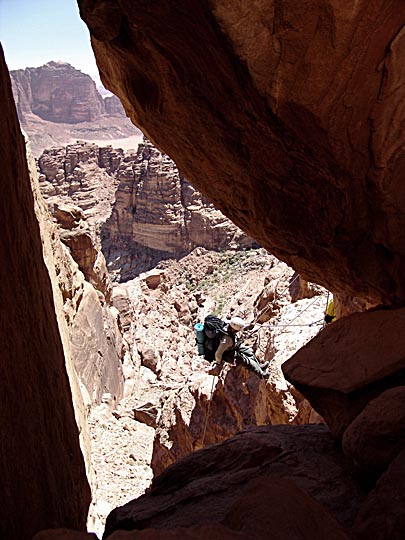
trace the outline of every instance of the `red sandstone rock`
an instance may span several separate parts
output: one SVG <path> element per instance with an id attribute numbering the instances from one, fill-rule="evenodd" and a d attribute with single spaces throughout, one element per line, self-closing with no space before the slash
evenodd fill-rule
<path id="1" fill-rule="evenodd" d="M 117 139 L 141 134 L 126 117 L 125 112 L 117 96 L 110 96 L 103 99 L 90 76 L 63 62 L 50 62 L 40 67 L 30 68 L 11 71 L 11 76 L 14 96 L 20 121 L 24 129 L 29 136 L 34 155 L 39 156 L 44 149 L 56 145 L 66 144 L 79 137 L 85 139 L 94 140 L 95 129 L 97 134 L 97 139 Z"/>
<path id="2" fill-rule="evenodd" d="M 404 488 L 405 480 L 405 451 L 402 451 L 392 463 L 388 469 L 381 477 L 361 507 L 355 521 L 352 532 L 354 540 L 402 540 L 405 536 L 405 492 Z"/>
<path id="3" fill-rule="evenodd" d="M 401 304 L 405 301 L 404 191 L 402 185 L 404 150 L 401 142 L 403 129 L 405 15 L 401 0 L 378 0 L 371 6 L 368 0 L 353 1 L 318 0 L 310 2 L 242 1 L 229 10 L 229 1 L 215 0 L 208 5 L 197 0 L 184 0 L 176 11 L 170 3 L 139 0 L 130 3 L 78 0 L 81 16 L 87 23 L 103 83 L 121 99 L 130 118 L 145 132 L 151 141 L 173 158 L 187 179 L 248 234 L 311 281 L 324 284 L 326 288 L 376 302 Z"/>
<path id="4" fill-rule="evenodd" d="M 286 378 L 303 394 L 323 417 L 334 435 L 339 437 L 370 400 L 376 397 L 384 390 L 404 383 L 405 351 L 405 341 L 402 337 L 405 323 L 405 309 L 372 311 L 354 314 L 338 320 L 327 327 L 289 360 L 283 364 L 282 368 Z"/>
<path id="5" fill-rule="evenodd" d="M 257 477 L 249 483 L 243 497 L 236 501 L 225 518 L 224 523 L 231 529 L 245 533 L 250 538 L 268 540 L 290 540 L 297 538 L 312 540 L 319 539 L 319 540 L 332 539 L 340 540 L 349 539 L 343 528 L 325 507 L 321 505 L 302 491 L 291 481 L 273 476 L 273 477 Z"/>
<path id="6" fill-rule="evenodd" d="M 29 68 L 12 72 L 12 76 L 15 83 L 16 104 L 21 102 L 20 113 L 32 112 L 45 120 L 57 122 L 75 123 L 94 120 L 101 114 L 105 112 L 105 107 L 102 97 L 98 92 L 95 83 L 90 76 L 83 73 L 66 63 L 58 62 L 51 62 L 39 68 Z"/>
<path id="7" fill-rule="evenodd" d="M 343 436 L 343 448 L 345 455 L 351 459 L 362 471 L 374 475 L 381 473 L 391 462 L 401 450 L 405 448 L 405 386 L 400 386 L 385 391 L 367 405 L 346 430 Z"/>
<path id="8" fill-rule="evenodd" d="M 33 540 L 98 540 L 96 535 L 92 533 L 87 533 L 65 529 L 48 529 L 40 532 L 34 536 Z"/>
<path id="9" fill-rule="evenodd" d="M 107 538 L 113 540 L 176 540 L 180 538 L 195 540 L 232 540 L 233 538 L 243 540 L 348 540 L 348 536 L 344 530 L 325 508 L 299 489 L 290 481 L 275 477 L 259 477 L 249 482 L 242 497 L 238 498 L 223 519 L 222 523 L 202 523 L 185 528 L 168 529 L 164 527 L 131 532 L 117 531 Z"/>
<path id="10" fill-rule="evenodd" d="M 2 498 L 0 508 L 0 537 L 12 540 L 31 538 L 38 531 L 54 526 L 69 527 L 84 530 L 90 498 L 90 494 L 72 402 L 72 396 L 66 371 L 64 353 L 55 313 L 50 280 L 44 261 L 39 227 L 34 211 L 34 202 L 26 158 L 24 138 L 21 133 L 12 96 L 10 80 L 1 50 L 0 57 L 0 101 L 3 105 L 0 120 L 2 181 L 0 183 L 0 212 L 2 228 L 0 246 L 0 272 L 1 294 L 0 327 L 2 337 L 0 371 L 0 427 L 1 437 L 0 470 Z"/>
<path id="11" fill-rule="evenodd" d="M 155 476 L 161 473 L 164 469 L 188 453 L 206 446 L 220 442 L 251 426 L 271 424 L 286 423 L 296 414 L 295 403 L 289 403 L 287 394 L 267 384 L 241 367 L 234 368 L 228 365 L 223 368 L 219 379 L 197 371 L 189 375 L 186 381 L 177 390 L 173 390 L 164 397 L 154 442 L 152 461 L 151 465 Z"/>
<path id="12" fill-rule="evenodd" d="M 286 538 L 299 528 L 302 535 L 304 527 L 316 537 L 316 525 L 310 515 L 318 514 L 320 531 L 329 520 L 329 534 L 345 538 L 341 528 L 331 516 L 327 517 L 327 508 L 343 525 L 351 523 L 363 498 L 361 493 L 345 470 L 343 457 L 338 449 L 334 447 L 333 440 L 325 426 L 264 426 L 246 431 L 222 443 L 188 455 L 175 463 L 154 480 L 148 493 L 112 512 L 107 520 L 105 533 L 107 537 L 118 529 L 171 529 L 177 527 L 191 527 L 203 523 L 222 523 L 237 530 L 255 531 L 252 538 L 262 538 L 263 529 L 268 533 L 272 527 L 281 534 L 274 538 Z M 240 521 L 243 516 L 247 522 L 244 526 Z M 284 478 L 289 482 L 284 482 L 273 477 Z M 255 506 L 259 511 L 259 518 L 254 511 Z M 323 528 L 324 534 L 323 539 L 329 537 Z M 293 509 L 287 505 L 290 498 Z M 320 503 L 325 509 L 319 509 Z"/>

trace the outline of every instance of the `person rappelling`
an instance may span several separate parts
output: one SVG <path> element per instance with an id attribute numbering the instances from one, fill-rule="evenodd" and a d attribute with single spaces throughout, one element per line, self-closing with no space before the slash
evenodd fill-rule
<path id="1" fill-rule="evenodd" d="M 261 364 L 250 347 L 242 345 L 237 338 L 237 333 L 244 330 L 246 326 L 245 321 L 239 317 L 234 317 L 228 322 L 222 321 L 220 318 L 213 315 L 209 315 L 204 319 L 204 324 L 198 323 L 195 327 L 197 338 L 198 351 L 200 355 L 204 354 L 205 359 L 213 363 L 213 374 L 218 374 L 222 368 L 223 362 L 230 363 L 242 366 L 248 370 L 253 372 L 259 377 L 263 379 L 269 377 L 265 370 L 269 366 L 269 361 Z"/>

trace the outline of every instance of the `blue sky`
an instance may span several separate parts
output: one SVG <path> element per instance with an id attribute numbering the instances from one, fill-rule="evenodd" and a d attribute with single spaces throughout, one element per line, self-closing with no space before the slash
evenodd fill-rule
<path id="1" fill-rule="evenodd" d="M 68 62 L 78 69 L 90 75 L 94 78 L 98 78 L 98 73 L 91 47 L 88 29 L 79 16 L 78 6 L 76 0 L 0 0 L 0 38 L 4 51 L 7 64 L 10 70 L 28 67 L 37 67 L 46 63 L 51 60 Z"/>

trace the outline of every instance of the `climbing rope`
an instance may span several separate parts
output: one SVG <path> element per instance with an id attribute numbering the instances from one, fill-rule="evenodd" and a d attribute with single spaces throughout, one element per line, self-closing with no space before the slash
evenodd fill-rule
<path id="1" fill-rule="evenodd" d="M 329 303 L 329 296 L 330 292 L 328 291 L 326 303 L 325 310 L 325 314 L 327 311 L 327 310 Z M 325 318 L 323 321 L 323 328 L 325 327 L 326 323 Z"/>
<path id="2" fill-rule="evenodd" d="M 244 336 L 241 336 L 240 341 L 241 342 L 257 333 L 256 341 L 253 348 L 261 350 L 260 346 L 260 332 L 267 323 L 270 329 L 279 327 L 280 328 L 287 328 L 291 326 L 296 327 L 309 327 L 323 323 L 323 319 L 309 323 L 303 324 L 293 324 L 293 322 L 299 318 L 302 314 L 320 299 L 319 297 L 316 297 L 308 306 L 296 315 L 289 323 L 285 324 L 273 324 L 271 320 L 266 323 L 260 324 L 256 323 L 258 322 L 250 323 L 258 327 L 254 328 Z M 327 302 L 329 298 L 329 292 L 328 290 Z M 291 283 L 299 276 L 297 275 Z M 287 288 L 282 291 L 283 294 L 287 289 Z M 266 311 L 262 311 L 261 314 L 262 314 Z M 257 316 L 255 320 L 257 322 Z M 257 343 L 259 340 L 259 346 Z M 322 327 L 324 327 L 324 323 Z"/>
<path id="3" fill-rule="evenodd" d="M 288 324 L 284 325 L 273 325 L 276 326 L 292 326 L 292 322 L 296 320 L 298 318 L 308 309 L 316 302 L 320 299 L 319 298 L 318 296 L 314 301 L 309 304 L 308 305 L 308 306 L 295 316 Z M 304 326 L 306 325 L 301 325 Z"/>
<path id="4" fill-rule="evenodd" d="M 255 318 L 252 324 L 255 325 L 260 317 L 262 317 L 267 311 L 271 309 L 271 304 L 269 303 L 262 311 L 258 313 L 258 314 Z M 281 292 L 282 293 L 277 293 L 280 298 L 291 286 L 299 277 L 299 276 L 298 272 L 297 274 L 294 278 Z"/>
<path id="5" fill-rule="evenodd" d="M 292 324 L 297 319 L 316 302 L 321 299 L 317 296 L 307 307 L 300 312 L 287 324 L 271 324 L 271 321 L 267 321 L 270 328 L 277 328 L 275 327 L 286 328 L 291 326 L 300 327 L 309 327 L 318 324 L 324 323 L 323 319 L 304 324 Z M 238 345 L 247 338 L 260 331 L 264 327 L 266 323 L 262 324 L 257 323 L 257 320 L 271 308 L 271 304 L 270 304 L 259 313 L 251 324 L 255 327 L 257 324 L 259 328 L 254 328 L 243 337 L 242 336 L 236 340 L 236 344 Z M 207 412 L 204 427 L 204 428 L 201 446 L 204 447 L 204 445 L 212 398 L 213 394 L 216 375 L 214 375 L 213 378 L 211 390 L 208 402 Z M 293 280 L 289 284 L 279 295 L 280 296 L 290 287 L 299 276 L 298 273 Z M 327 296 L 327 306 L 329 302 L 329 290 Z M 219 377 L 223 366 L 221 366 L 218 376 Z M 257 338 L 260 343 L 260 333 Z"/>
<path id="6" fill-rule="evenodd" d="M 202 440 L 201 446 L 204 447 L 205 438 L 207 426 L 210 410 L 211 403 L 213 394 L 215 380 L 217 376 L 215 375 L 214 374 L 213 378 L 211 390 L 208 402 L 208 406 L 207 411 L 204 428 Z M 218 375 L 218 379 L 221 373 L 222 369 L 223 366 L 221 364 L 220 370 Z"/>

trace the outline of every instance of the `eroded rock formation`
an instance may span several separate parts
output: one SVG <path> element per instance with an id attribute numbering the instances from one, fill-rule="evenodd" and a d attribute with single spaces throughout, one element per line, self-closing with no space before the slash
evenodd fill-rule
<path id="1" fill-rule="evenodd" d="M 11 72 L 11 76 L 14 82 L 14 93 L 18 114 L 22 121 L 25 113 L 33 113 L 45 120 L 61 123 L 78 123 L 86 121 L 94 121 L 97 117 L 105 112 L 105 107 L 103 99 L 97 90 L 95 82 L 88 76 L 67 63 L 57 62 L 50 62 L 41 67 L 22 69 Z"/>
<path id="2" fill-rule="evenodd" d="M 54 213 L 61 201 L 78 205 L 84 212 L 87 220 L 97 234 L 95 240 L 98 245 L 101 233 L 103 251 L 106 257 L 109 271 L 124 281 L 155 266 L 161 260 L 167 258 L 177 258 L 200 246 L 210 249 L 219 250 L 231 247 L 237 249 L 251 247 L 257 243 L 249 238 L 190 185 L 180 174 L 172 160 L 160 152 L 145 138 L 136 151 L 125 152 L 108 146 L 104 148 L 83 142 L 45 150 L 38 160 L 42 192 Z"/>
<path id="3" fill-rule="evenodd" d="M 129 121 L 119 100 L 116 96 L 109 96 L 103 99 L 91 77 L 83 73 L 67 63 L 52 61 L 40 67 L 16 70 L 11 72 L 11 78 L 13 86 L 13 92 L 19 118 L 24 129 L 29 135 L 33 151 L 36 157 L 47 147 L 58 144 L 66 144 L 79 137 L 87 139 L 107 139 L 125 137 L 139 133 Z"/>
<path id="4" fill-rule="evenodd" d="M 124 154 L 122 150 L 109 147 L 99 149 L 98 145 L 82 142 L 60 147 L 55 147 L 45 150 L 38 159 L 39 178 L 42 193 L 52 211 L 56 213 L 58 205 L 62 203 L 73 204 L 80 207 L 84 214 L 88 223 L 93 226 L 93 231 L 98 231 L 110 215 L 118 182 L 114 175 L 123 159 Z"/>
<path id="5" fill-rule="evenodd" d="M 134 154 L 128 153 L 122 161 L 116 175 L 119 181 L 115 202 L 111 217 L 102 228 L 103 250 L 109 263 L 109 270 L 120 274 L 120 280 L 126 280 L 141 272 L 151 269 L 162 259 L 177 258 L 191 251 L 198 245 L 208 249 L 219 250 L 231 247 L 238 248 L 251 247 L 257 243 L 245 235 L 181 176 L 174 162 L 166 155 L 157 150 L 148 140 L 144 139 Z"/>
<path id="6" fill-rule="evenodd" d="M 1 398 L 0 428 L 2 435 L 0 462 L 3 495 L 0 510 L 0 537 L 28 540 L 39 530 L 54 527 L 68 527 L 84 530 L 90 497 L 83 458 L 79 444 L 79 432 L 75 420 L 71 391 L 65 365 L 65 357 L 57 320 L 49 275 L 44 262 L 40 232 L 34 209 L 34 201 L 25 153 L 25 142 L 20 130 L 12 94 L 10 80 L 1 50 L 0 71 L 0 98 L 2 105 L 2 114 L 0 119 L 2 176 L 0 197 L 2 228 L 0 247 L 1 253 L 1 333 L 2 337 L 0 371 Z"/>
<path id="7" fill-rule="evenodd" d="M 405 16 L 401 0 L 367 2 L 322 2 L 286 3 L 242 0 L 238 2 L 183 0 L 175 11 L 168 2 L 78 0 L 81 16 L 88 25 L 103 84 L 120 97 L 127 113 L 151 141 L 175 160 L 182 174 L 233 221 L 272 252 L 308 278 L 335 291 L 362 297 L 368 301 L 399 304 L 405 301 L 403 195 L 402 183 L 404 74 L 402 70 Z"/>
<path id="8" fill-rule="evenodd" d="M 54 286 L 54 297 L 60 296 L 60 310 L 59 324 L 62 333 L 65 325 L 64 347 L 72 361 L 82 384 L 86 403 L 100 404 L 103 393 L 110 393 L 116 402 L 122 397 L 124 381 L 122 365 L 126 356 L 130 355 L 130 345 L 123 339 L 118 320 L 118 314 L 111 305 L 112 285 L 104 257 L 100 250 L 97 232 L 100 223 L 111 210 L 110 197 L 114 191 L 114 185 L 109 176 L 106 182 L 104 169 L 92 176 L 93 183 L 85 181 L 85 171 L 98 169 L 98 160 L 107 159 L 95 145 L 77 145 L 67 151 L 60 148 L 43 155 L 42 168 L 57 187 L 52 189 L 48 182 L 39 182 L 35 164 L 31 167 L 37 206 L 37 216 L 41 226 L 44 248 L 47 252 L 47 264 Z M 64 204 L 63 201 L 75 200 L 75 193 L 85 211 L 71 204 Z M 55 157 L 61 153 L 66 157 L 62 170 L 57 168 L 59 163 Z M 115 152 L 111 149 L 108 159 L 109 167 L 114 162 Z M 50 213 L 42 197 L 39 186 L 47 196 Z M 61 193 L 60 197 L 54 197 L 59 188 Z M 95 178 L 102 184 L 97 186 Z"/>

